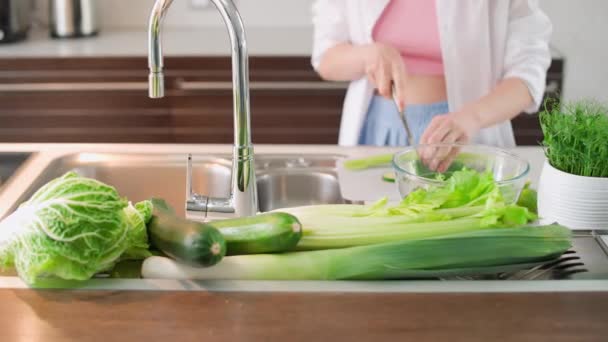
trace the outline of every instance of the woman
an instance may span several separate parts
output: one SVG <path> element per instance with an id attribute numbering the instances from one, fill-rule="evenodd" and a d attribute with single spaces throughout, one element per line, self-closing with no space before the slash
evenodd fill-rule
<path id="1" fill-rule="evenodd" d="M 544 93 L 546 73 L 551 61 L 548 43 L 552 29 L 549 19 L 539 8 L 537 0 L 317 0 L 313 6 L 314 40 L 312 63 L 315 69 L 326 80 L 351 81 L 344 105 L 339 143 L 345 146 L 361 144 L 384 145 L 405 145 L 407 138 L 392 96 L 393 88 L 399 106 L 404 109 L 416 143 L 479 143 L 510 148 L 515 145 L 510 119 L 524 111 L 530 113 L 538 110 Z"/>

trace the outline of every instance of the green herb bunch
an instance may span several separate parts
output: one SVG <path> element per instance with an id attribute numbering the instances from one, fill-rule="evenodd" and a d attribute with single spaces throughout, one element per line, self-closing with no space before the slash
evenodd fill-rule
<path id="1" fill-rule="evenodd" d="M 547 158 L 552 166 L 562 171 L 576 175 L 592 177 L 608 177 L 608 107 L 596 101 L 590 100 L 582 100 L 572 102 L 546 106 L 544 111 L 540 113 L 540 121 L 544 136 L 543 144 Z"/>

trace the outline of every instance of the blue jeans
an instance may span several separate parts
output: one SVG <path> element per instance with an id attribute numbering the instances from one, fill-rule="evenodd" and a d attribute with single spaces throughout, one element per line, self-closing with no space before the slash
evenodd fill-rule
<path id="1" fill-rule="evenodd" d="M 360 135 L 359 142 L 360 145 L 393 146 L 407 146 L 407 135 L 396 106 L 393 101 L 377 95 L 372 98 Z M 408 123 L 414 139 L 415 144 L 418 144 L 422 135 L 434 117 L 440 115 L 448 113 L 449 109 L 447 101 L 438 103 L 417 105 L 408 105 L 405 112 Z"/>

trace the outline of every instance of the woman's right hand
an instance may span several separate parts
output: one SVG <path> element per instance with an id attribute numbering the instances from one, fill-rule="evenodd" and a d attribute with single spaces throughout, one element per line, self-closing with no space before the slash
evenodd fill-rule
<path id="1" fill-rule="evenodd" d="M 405 92 L 407 76 L 407 71 L 402 58 L 398 50 L 388 45 L 380 43 L 374 43 L 365 46 L 366 50 L 365 63 L 365 73 L 372 84 L 378 89 L 378 93 L 382 96 L 391 99 L 393 98 L 392 87 L 394 83 L 395 86 L 395 94 L 401 111 L 405 106 Z"/>

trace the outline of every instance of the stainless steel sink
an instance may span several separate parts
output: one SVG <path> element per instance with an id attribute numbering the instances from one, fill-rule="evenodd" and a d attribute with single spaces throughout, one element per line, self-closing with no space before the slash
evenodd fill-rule
<path id="1" fill-rule="evenodd" d="M 608 287 L 608 231 L 588 231 L 576 233 L 572 250 L 556 261 L 521 272 L 478 278 L 450 278 L 427 281 L 403 281 L 367 283 L 360 285 L 350 282 L 331 282 L 331 286 L 321 282 L 289 282 L 289 286 L 274 282 L 266 282 L 256 287 L 256 282 L 220 282 L 216 284 L 191 282 L 193 289 L 206 290 L 236 288 L 262 292 L 266 285 L 277 292 L 296 286 L 299 290 L 364 291 L 375 291 L 381 289 L 392 291 L 420 291 L 420 283 L 430 292 L 452 291 L 457 288 L 466 291 L 484 292 L 489 289 L 485 284 L 491 284 L 489 290 L 514 291 L 544 291 L 586 289 L 590 291 Z M 74 171 L 84 176 L 95 178 L 116 187 L 122 195 L 135 202 L 153 197 L 163 197 L 181 215 L 185 215 L 186 154 L 138 154 L 78 153 L 50 159 L 28 177 L 15 178 L 19 184 L 27 182 L 19 196 L 9 198 L 13 209 L 30 197 L 36 190 L 47 182 L 69 171 Z M 315 204 L 347 203 L 341 196 L 336 171 L 336 163 L 340 157 L 335 155 L 271 155 L 257 154 L 256 158 L 257 182 L 260 210 L 267 211 L 285 207 Z M 218 197 L 227 196 L 230 190 L 231 155 L 194 155 L 193 184 L 196 191 Z M 159 289 L 155 282 L 134 280 L 132 284 L 123 279 L 94 279 L 87 286 L 102 289 Z M 165 289 L 184 289 L 181 282 L 170 282 L 159 285 Z M 0 273 L 0 287 L 13 285 L 3 285 L 1 276 L 15 280 L 11 273 Z"/>
<path id="2" fill-rule="evenodd" d="M 17 170 L 27 159 L 31 155 L 28 153 L 0 153 L 0 190 L 2 189 L 3 185 Z"/>
<path id="3" fill-rule="evenodd" d="M 70 171 L 74 171 L 84 176 L 93 178 L 116 187 L 121 195 L 135 202 L 154 197 L 164 198 L 180 215 L 185 216 L 186 172 L 185 173 L 186 155 L 139 155 L 117 154 L 94 154 L 82 153 L 59 158 L 52 162 L 40 175 L 28 192 L 23 195 L 19 202 L 26 200 L 40 187 L 50 180 Z M 258 196 L 260 200 L 260 211 L 267 211 L 285 207 L 313 204 L 332 204 L 345 202 L 340 193 L 339 185 L 335 172 L 335 167 L 338 157 L 329 155 L 293 156 L 271 155 L 256 155 L 256 163 Z M 227 197 L 230 191 L 231 161 L 229 156 L 194 155 L 193 186 L 197 192 L 208 194 L 214 197 Z"/>
<path id="4" fill-rule="evenodd" d="M 258 177 L 257 181 L 260 211 L 268 211 L 281 208 L 308 205 L 334 203 L 342 203 L 343 201 L 340 194 L 339 185 L 335 175 L 326 172 L 303 170 L 288 170 L 270 171 L 263 174 Z"/>

